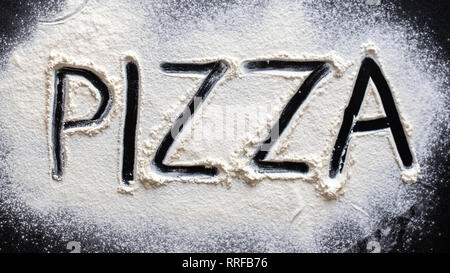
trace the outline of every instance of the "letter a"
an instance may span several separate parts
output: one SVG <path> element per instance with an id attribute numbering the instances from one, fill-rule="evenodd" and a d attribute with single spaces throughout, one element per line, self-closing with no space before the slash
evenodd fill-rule
<path id="1" fill-rule="evenodd" d="M 372 58 L 366 57 L 362 62 L 349 103 L 344 113 L 343 121 L 338 134 L 334 147 L 331 158 L 329 174 L 329 178 L 334 178 L 337 174 L 342 172 L 344 165 L 350 136 L 352 132 L 362 132 L 380 130 L 389 128 L 394 140 L 396 148 L 400 157 L 404 168 L 411 168 L 413 164 L 413 156 L 409 146 L 405 132 L 401 122 L 395 102 L 388 84 L 380 68 Z M 370 120 L 360 121 L 355 122 L 364 99 L 365 94 L 370 78 L 373 81 L 379 94 L 386 116 L 387 117 Z"/>

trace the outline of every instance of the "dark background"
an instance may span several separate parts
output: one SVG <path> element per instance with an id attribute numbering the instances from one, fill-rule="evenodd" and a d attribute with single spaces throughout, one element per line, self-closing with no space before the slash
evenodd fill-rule
<path id="1" fill-rule="evenodd" d="M 425 196 L 405 214 L 393 219 L 388 219 L 380 226 L 391 226 L 393 231 L 386 238 L 382 238 L 381 231 L 375 231 L 373 235 L 354 244 L 349 248 L 349 252 L 367 252 L 366 246 L 368 241 L 375 239 L 390 245 L 388 252 L 450 252 L 450 198 L 449 171 L 450 161 L 449 126 L 442 124 L 440 128 L 440 139 L 433 148 L 433 155 L 427 163 L 433 176 L 433 181 L 419 180 L 418 184 L 422 187 L 434 187 L 432 196 Z M 411 21 L 416 28 L 426 31 L 428 37 L 423 37 L 422 46 L 427 48 L 430 38 L 443 49 L 437 53 L 439 59 L 450 60 L 450 0 L 440 0 L 416 1 L 409 0 L 382 1 L 382 5 L 389 5 L 396 16 Z M 0 0 L 0 71 L 5 62 L 9 51 L 32 33 L 38 17 L 46 13 L 58 11 L 61 1 Z M 25 231 L 20 222 L 24 220 L 19 215 L 11 216 L 4 203 L 4 199 L 0 194 L 0 252 L 66 252 L 65 243 L 60 241 L 59 235 L 41 231 L 47 227 L 37 225 L 33 229 Z M 8 149 L 6 144 L 7 140 L 0 133 L 0 162 L 5 159 Z M 6 172 L 0 167 L 0 183 L 7 183 L 8 179 Z M 450 100 L 450 95 L 447 88 L 446 98 Z M 23 232 L 27 233 L 26 240 L 22 238 Z M 108 246 L 103 245 L 104 251 L 108 251 Z"/>

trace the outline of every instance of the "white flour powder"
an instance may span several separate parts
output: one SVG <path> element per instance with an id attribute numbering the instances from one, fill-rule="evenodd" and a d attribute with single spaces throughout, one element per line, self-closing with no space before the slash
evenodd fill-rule
<path id="1" fill-rule="evenodd" d="M 369 235 L 385 215 L 399 215 L 415 203 L 416 193 L 409 192 L 430 152 L 430 146 L 436 136 L 433 122 L 436 117 L 448 117 L 445 101 L 439 91 L 448 75 L 445 65 L 433 61 L 432 51 L 420 51 L 406 24 L 392 22 L 381 11 L 373 11 L 370 18 L 358 18 L 351 21 L 333 21 L 335 10 L 329 7 L 294 1 L 271 1 L 250 5 L 244 2 L 204 4 L 186 0 L 184 5 L 151 3 L 141 4 L 133 0 L 88 1 L 84 8 L 68 7 L 78 12 L 65 11 L 62 19 L 52 23 L 43 19 L 29 39 L 12 50 L 0 78 L 0 115 L 1 133 L 10 150 L 5 159 L 9 184 L 5 187 L 12 212 L 24 214 L 52 230 L 71 241 L 71 229 L 117 249 L 139 251 L 343 251 L 341 247 L 327 248 L 324 242 L 328 232 L 340 219 L 349 219 L 359 230 L 350 236 L 350 243 Z M 354 134 L 351 138 L 343 173 L 335 179 L 328 179 L 329 163 L 335 140 L 362 60 L 368 54 L 377 60 L 390 86 L 415 159 L 413 169 L 403 169 L 389 130 Z M 66 161 L 62 181 L 53 181 L 50 130 L 54 88 L 54 71 L 65 64 L 95 70 L 113 93 L 113 109 L 101 126 L 66 131 L 63 139 Z M 319 83 L 296 113 L 266 159 L 274 161 L 305 161 L 312 167 L 308 174 L 284 173 L 259 174 L 249 164 L 251 158 L 279 116 L 280 112 L 310 72 L 281 72 L 247 73 L 243 67 L 244 62 L 267 59 L 309 61 L 327 61 L 333 71 Z M 217 177 L 169 176 L 151 169 L 151 160 L 162 139 L 206 76 L 162 73 L 161 62 L 208 62 L 222 59 L 228 66 L 228 70 L 175 141 L 166 158 L 167 165 L 204 165 L 217 167 L 220 172 Z M 121 155 L 124 117 L 125 61 L 131 58 L 138 63 L 140 75 L 140 93 L 135 182 L 127 187 L 120 185 Z M 90 82 L 80 77 L 69 77 L 65 120 L 75 120 L 92 116 L 100 99 L 96 89 Z M 385 116 L 375 85 L 371 82 L 357 120 L 369 120 Z M 342 25 L 338 33 L 329 29 L 329 24 Z M 345 236 L 336 232 L 338 239 L 347 240 Z"/>

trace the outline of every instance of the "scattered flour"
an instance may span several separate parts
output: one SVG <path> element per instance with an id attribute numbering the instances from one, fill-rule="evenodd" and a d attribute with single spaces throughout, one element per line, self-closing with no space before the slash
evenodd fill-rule
<path id="1" fill-rule="evenodd" d="M 358 36 L 345 28 L 331 34 L 318 13 L 332 14 L 332 9 L 315 11 L 308 2 L 263 1 L 253 6 L 242 2 L 213 5 L 187 1 L 187 6 L 119 0 L 105 2 L 91 0 L 56 23 L 42 20 L 32 37 L 12 50 L 7 64 L 0 75 L 0 124 L 11 148 L 6 159 L 10 184 L 7 188 L 12 204 L 25 204 L 28 213 L 55 227 L 68 241 L 72 240 L 64 225 L 85 231 L 85 237 L 94 236 L 121 250 L 144 251 L 343 251 L 339 248 L 323 249 L 324 230 L 349 213 L 362 229 L 355 241 L 370 234 L 382 216 L 377 209 L 380 205 L 397 216 L 408 208 L 394 205 L 399 202 L 410 204 L 416 196 L 399 195 L 420 178 L 419 169 L 430 153 L 428 148 L 433 132 L 432 117 L 446 108 L 439 91 L 442 80 L 421 61 L 427 53 L 418 51 L 413 40 L 406 36 L 406 28 L 384 19 L 376 24 L 359 26 Z M 330 156 L 362 59 L 368 54 L 377 59 L 391 88 L 416 161 L 412 169 L 403 170 L 390 133 L 386 130 L 352 135 L 344 172 L 335 179 L 328 178 Z M 54 181 L 51 176 L 50 131 L 54 69 L 66 64 L 93 69 L 100 75 L 113 93 L 113 111 L 99 127 L 68 130 L 64 135 L 66 164 L 62 181 Z M 280 72 L 248 73 L 242 67 L 243 62 L 263 59 L 327 61 L 333 72 L 324 78 L 293 117 L 289 126 L 268 155 L 267 160 L 306 161 L 312 168 L 308 174 L 257 172 L 248 164 L 256 149 L 265 138 L 280 112 L 309 73 Z M 161 62 L 208 62 L 222 59 L 229 69 L 176 140 L 166 157 L 166 164 L 217 166 L 221 174 L 212 178 L 166 176 L 151 168 L 150 161 L 162 139 L 206 76 L 163 73 L 159 67 Z M 124 111 L 124 61 L 131 58 L 137 62 L 140 72 L 141 87 L 137 142 L 136 179 L 127 187 L 120 184 L 121 151 Z M 80 79 L 70 77 L 67 103 L 69 118 L 89 117 L 99 99 L 94 87 Z M 358 120 L 365 120 L 385 116 L 375 86 L 371 83 Z M 359 20 L 346 23 L 358 25 Z"/>

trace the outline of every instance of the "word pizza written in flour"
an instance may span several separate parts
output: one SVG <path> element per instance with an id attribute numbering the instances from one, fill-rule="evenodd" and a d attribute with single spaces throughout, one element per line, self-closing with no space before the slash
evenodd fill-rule
<path id="1" fill-rule="evenodd" d="M 355 82 L 350 100 L 344 112 L 342 122 L 330 158 L 329 177 L 334 178 L 343 171 L 351 134 L 389 129 L 402 164 L 405 169 L 413 168 L 414 159 L 390 88 L 378 64 L 372 57 L 368 56 L 363 59 Z M 51 125 L 51 150 L 53 163 L 52 178 L 60 181 L 63 175 L 65 158 L 63 136 L 64 130 L 100 126 L 109 114 L 113 103 L 111 91 L 93 69 L 84 67 L 62 66 L 54 71 L 54 88 Z M 286 129 L 294 115 L 312 93 L 316 85 L 332 71 L 331 65 L 324 61 L 292 61 L 267 59 L 269 60 L 248 61 L 243 64 L 245 73 L 252 73 L 265 71 L 310 72 L 284 107 L 269 133 L 256 150 L 249 164 L 258 172 L 284 173 L 291 172 L 307 173 L 311 170 L 307 162 L 273 161 L 265 160 L 271 149 Z M 186 125 L 209 95 L 228 70 L 227 62 L 221 61 L 205 63 L 162 63 L 159 68 L 166 73 L 174 73 L 201 74 L 206 76 L 197 91 L 164 136 L 151 161 L 152 168 L 163 174 L 174 174 L 178 176 L 215 176 L 219 174 L 217 167 L 200 165 L 192 166 L 171 166 L 163 163 L 169 150 Z M 125 65 L 126 82 L 125 109 L 122 146 L 121 180 L 126 185 L 135 179 L 136 135 L 138 122 L 140 83 L 139 69 L 134 61 L 128 61 Z M 100 98 L 98 107 L 94 115 L 89 119 L 65 120 L 65 105 L 67 89 L 67 78 L 70 74 L 81 77 L 90 82 L 98 91 Z M 355 121 L 361 109 L 370 78 L 375 85 L 385 112 L 385 117 L 369 120 Z"/>

